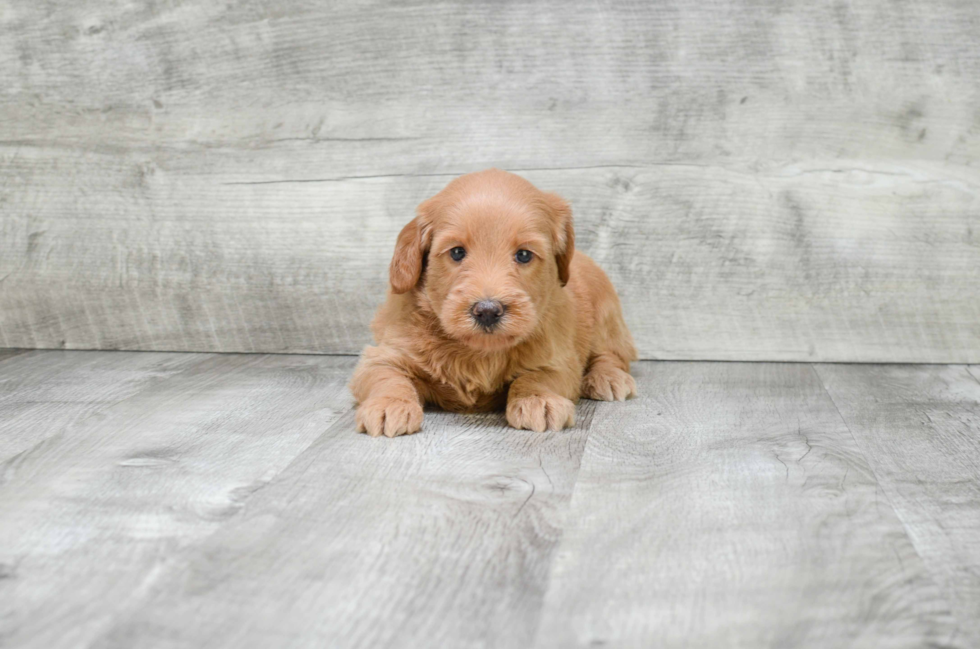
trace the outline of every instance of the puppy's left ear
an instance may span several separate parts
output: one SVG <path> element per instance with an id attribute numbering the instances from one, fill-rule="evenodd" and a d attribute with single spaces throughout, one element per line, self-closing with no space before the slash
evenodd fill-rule
<path id="1" fill-rule="evenodd" d="M 575 238 L 571 207 L 562 197 L 551 193 L 544 193 L 543 198 L 546 208 L 552 216 L 554 246 L 559 278 L 562 286 L 566 286 L 570 276 L 570 264 L 573 257 L 575 248 L 574 244 Z"/>

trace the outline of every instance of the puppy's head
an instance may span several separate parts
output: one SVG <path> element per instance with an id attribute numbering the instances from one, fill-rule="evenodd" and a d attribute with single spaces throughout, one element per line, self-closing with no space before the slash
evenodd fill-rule
<path id="1" fill-rule="evenodd" d="M 400 232 L 390 268 L 390 283 L 395 293 L 418 290 L 421 306 L 436 314 L 445 332 L 475 348 L 490 351 L 507 349 L 531 335 L 554 296 L 569 279 L 569 265 L 574 252 L 574 235 L 570 206 L 557 195 L 542 192 L 521 177 L 494 169 L 455 178 L 443 191 L 419 205 L 416 218 Z"/>

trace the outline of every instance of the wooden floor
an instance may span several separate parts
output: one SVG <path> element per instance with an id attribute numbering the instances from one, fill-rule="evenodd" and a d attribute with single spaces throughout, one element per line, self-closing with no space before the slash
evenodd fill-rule
<path id="1" fill-rule="evenodd" d="M 320 356 L 0 351 L 0 647 L 134 647 L 980 647 L 980 367 L 653 362 L 633 365 L 642 396 L 624 404 L 580 402 L 576 429 L 541 435 L 508 429 L 501 414 L 462 416 L 430 411 L 420 434 L 400 439 L 374 439 L 353 433 L 352 402 L 345 385 L 356 358 Z"/>

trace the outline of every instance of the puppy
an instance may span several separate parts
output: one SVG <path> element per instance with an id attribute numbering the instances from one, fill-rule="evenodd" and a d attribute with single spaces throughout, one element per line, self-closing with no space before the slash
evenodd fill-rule
<path id="1" fill-rule="evenodd" d="M 537 431 L 558 430 L 574 424 L 574 404 L 580 396 L 601 400 L 623 400 L 637 393 L 628 365 L 638 357 L 613 286 L 602 270 L 587 256 L 575 250 L 571 208 L 560 196 L 540 191 L 524 178 L 496 169 L 461 176 L 417 208 L 417 215 L 399 234 L 389 271 L 391 290 L 371 325 L 377 346 L 366 346 L 350 385 L 358 404 L 356 419 L 358 431 L 391 437 L 418 432 L 423 420 L 423 405 L 429 402 L 449 411 L 470 412 L 505 408 L 510 426 Z"/>

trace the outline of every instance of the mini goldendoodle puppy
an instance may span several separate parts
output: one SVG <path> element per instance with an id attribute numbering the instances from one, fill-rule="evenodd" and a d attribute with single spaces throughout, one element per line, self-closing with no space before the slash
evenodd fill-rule
<path id="1" fill-rule="evenodd" d="M 482 411 L 505 408 L 510 426 L 537 431 L 558 430 L 574 424 L 574 403 L 580 396 L 602 400 L 623 400 L 637 392 L 628 364 L 638 357 L 615 291 L 605 273 L 586 255 L 575 252 L 571 208 L 559 195 L 544 193 L 519 176 L 493 169 L 460 177 L 418 207 L 417 216 L 399 234 L 390 268 L 391 291 L 371 324 L 377 346 L 366 346 L 349 387 L 359 404 L 356 415 L 357 429 L 372 436 L 395 436 L 417 432 L 423 423 L 423 404 L 431 403 L 452 411 Z"/>

